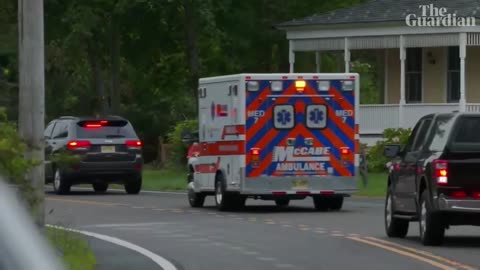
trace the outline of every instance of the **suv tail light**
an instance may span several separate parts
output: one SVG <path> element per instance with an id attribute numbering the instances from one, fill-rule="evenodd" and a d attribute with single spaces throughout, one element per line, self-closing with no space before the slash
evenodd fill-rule
<path id="1" fill-rule="evenodd" d="M 67 149 L 84 149 L 90 146 L 91 145 L 90 141 L 86 140 L 70 140 L 72 141 L 68 141 L 66 145 Z"/>
<path id="2" fill-rule="evenodd" d="M 448 161 L 444 160 L 435 160 L 432 162 L 433 172 L 433 176 L 435 181 L 437 185 L 447 185 L 448 183 Z"/>
<path id="3" fill-rule="evenodd" d="M 141 148 L 142 146 L 142 141 L 140 140 L 126 140 L 125 143 L 128 147 Z"/>

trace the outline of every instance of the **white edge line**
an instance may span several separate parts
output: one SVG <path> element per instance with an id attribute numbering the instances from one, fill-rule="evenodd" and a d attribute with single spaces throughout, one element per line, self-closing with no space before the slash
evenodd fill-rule
<path id="1" fill-rule="evenodd" d="M 59 226 L 51 225 L 47 224 L 46 226 L 52 228 L 78 233 L 92 237 L 121 246 L 137 252 L 147 257 L 153 261 L 159 266 L 165 270 L 178 270 L 172 263 L 160 256 L 146 249 L 129 242 L 113 237 L 106 235 L 91 232 L 72 229 L 66 228 Z"/>

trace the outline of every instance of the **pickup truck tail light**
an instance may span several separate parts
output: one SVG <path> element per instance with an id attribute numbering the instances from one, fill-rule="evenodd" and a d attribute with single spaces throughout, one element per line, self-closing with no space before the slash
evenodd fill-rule
<path id="1" fill-rule="evenodd" d="M 433 176 L 435 181 L 437 185 L 447 185 L 448 183 L 448 161 L 444 160 L 434 160 L 432 163 L 433 172 Z"/>
<path id="2" fill-rule="evenodd" d="M 467 196 L 466 192 L 462 190 L 453 190 L 449 192 L 449 196 L 454 198 L 459 199 L 466 198 Z"/>

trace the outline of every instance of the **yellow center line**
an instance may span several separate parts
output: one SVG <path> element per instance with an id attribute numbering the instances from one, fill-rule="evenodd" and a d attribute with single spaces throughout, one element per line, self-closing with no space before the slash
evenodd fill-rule
<path id="1" fill-rule="evenodd" d="M 365 239 L 369 239 L 370 240 L 375 241 L 397 247 L 425 256 L 456 266 L 466 270 L 478 270 L 478 268 L 472 267 L 456 261 L 454 261 L 450 259 L 436 255 L 429 252 L 409 247 L 396 243 L 380 239 L 373 237 L 365 237 Z"/>
<path id="2" fill-rule="evenodd" d="M 364 239 L 363 239 L 356 237 L 345 237 L 348 239 L 360 242 L 381 248 L 392 252 L 424 262 L 443 270 L 455 270 L 457 269 L 449 266 L 427 258 L 417 255 L 413 253 L 409 252 L 393 247 L 378 243 L 378 242 L 371 241 Z"/>
<path id="3" fill-rule="evenodd" d="M 56 198 L 46 197 L 46 200 L 54 201 L 58 201 L 74 203 L 88 204 L 106 206 L 118 206 L 118 204 L 102 202 L 94 201 L 77 200 L 71 199 L 60 199 Z"/>

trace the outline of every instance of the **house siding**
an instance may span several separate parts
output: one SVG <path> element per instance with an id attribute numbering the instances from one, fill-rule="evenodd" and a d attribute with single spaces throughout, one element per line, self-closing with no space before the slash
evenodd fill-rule
<path id="1" fill-rule="evenodd" d="M 466 64 L 466 98 L 468 103 L 480 103 L 480 47 L 467 47 Z"/>
<path id="2" fill-rule="evenodd" d="M 447 79 L 447 48 L 424 48 L 423 77 L 423 103 L 446 103 Z M 480 103 L 480 47 L 468 47 L 466 61 L 466 93 L 467 103 Z M 399 49 L 387 49 L 388 61 L 388 68 L 387 95 L 386 104 L 398 104 L 400 99 L 400 64 Z M 435 59 L 435 64 L 431 64 L 427 55 L 430 51 L 432 54 L 432 58 Z"/>
<path id="3" fill-rule="evenodd" d="M 398 104 L 400 100 L 400 49 L 387 49 L 388 65 L 388 82 L 386 82 L 387 86 L 387 104 Z"/>

